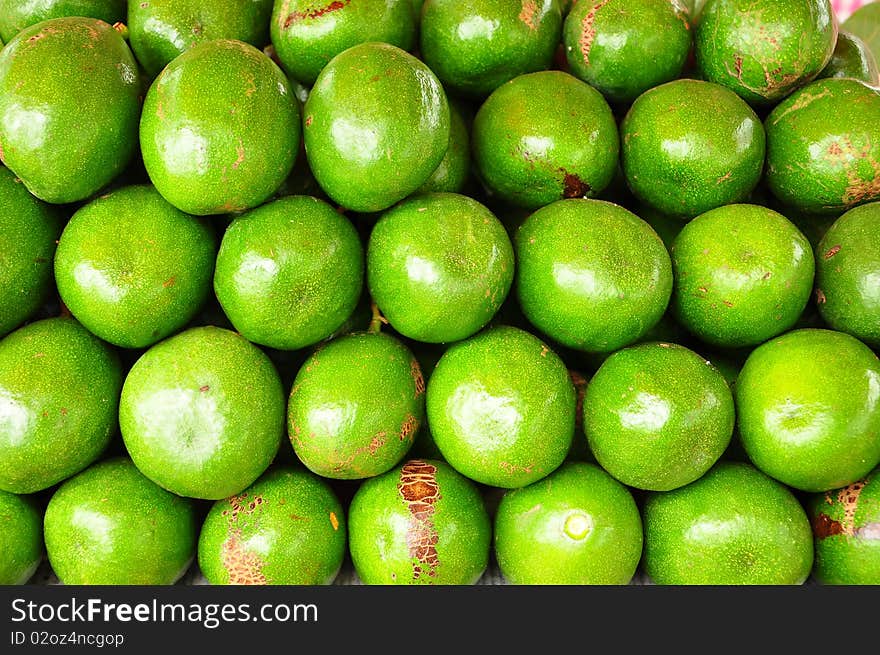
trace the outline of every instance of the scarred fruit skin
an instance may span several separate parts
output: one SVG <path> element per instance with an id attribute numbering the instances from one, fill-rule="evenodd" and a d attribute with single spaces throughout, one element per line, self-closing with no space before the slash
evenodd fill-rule
<path id="1" fill-rule="evenodd" d="M 813 548 L 809 520 L 799 502 L 787 488 L 745 463 L 721 462 L 697 481 L 674 491 L 650 494 L 643 509 L 645 539 L 644 566 L 655 585 L 800 585 L 808 578 L 813 561 Z"/>
<path id="2" fill-rule="evenodd" d="M 672 289 L 672 269 L 667 249 L 652 228 L 632 213 L 615 204 L 598 200 L 572 199 L 556 202 L 536 211 L 517 230 L 515 238 L 517 269 L 516 293 L 524 314 L 540 330 L 562 345 L 589 352 L 611 352 L 634 342 L 643 336 L 659 321 L 666 309 Z"/>
<path id="3" fill-rule="evenodd" d="M 0 160 L 20 178 L 32 194 L 50 203 L 70 203 L 89 197 L 115 178 L 128 163 L 136 149 L 141 87 L 135 59 L 121 35 L 106 22 L 89 18 L 71 17 L 45 21 L 22 31 L 0 51 Z"/>
<path id="4" fill-rule="evenodd" d="M 675 281 L 672 307 L 676 317 L 685 327 L 705 342 L 722 347 L 741 347 L 755 345 L 789 330 L 802 314 L 812 293 L 814 272 L 812 249 L 808 240 L 791 222 L 779 213 L 761 206 L 740 204 L 721 207 L 710 211 L 689 222 L 674 241 L 671 250 Z"/>
<path id="5" fill-rule="evenodd" d="M 491 542 L 491 523 L 477 486 L 443 461 L 413 459 L 382 475 L 364 482 L 354 496 L 349 511 L 350 549 L 356 572 L 364 584 L 384 584 L 411 585 L 424 584 L 447 585 L 471 585 L 477 582 L 487 567 Z"/>
<path id="6" fill-rule="evenodd" d="M 880 360 L 863 343 L 844 333 L 821 329 L 800 329 L 785 334 L 761 345 L 749 355 L 736 382 L 737 419 L 743 445 L 750 459 L 762 471 L 793 488 L 811 492 L 820 492 L 845 486 L 867 475 L 880 461 Z"/>
<path id="7" fill-rule="evenodd" d="M 181 328 L 195 315 L 209 294 L 216 250 L 213 233 L 207 224 L 183 213 L 165 201 L 152 186 L 127 186 L 91 202 L 77 211 L 66 226 L 59 242 L 55 260 L 55 277 L 61 298 L 75 317 L 95 335 L 115 345 L 128 348 L 148 347 Z"/>
<path id="8" fill-rule="evenodd" d="M 63 483 L 51 498 L 45 514 L 45 534 L 47 554 L 53 570 L 62 582 L 69 585 L 170 585 L 177 581 L 187 569 L 195 554 L 198 525 L 194 503 L 164 490 L 149 480 L 126 458 L 109 459 L 96 464 Z"/>
<path id="9" fill-rule="evenodd" d="M 834 329 L 848 333 L 873 346 L 880 347 L 880 202 L 874 202 L 848 211 L 833 223 L 816 248 L 818 309 L 823 319 Z"/>
<path id="10" fill-rule="evenodd" d="M 294 381 L 288 404 L 288 421 L 289 435 L 297 456 L 313 472 L 324 477 L 339 479 L 358 479 L 382 474 L 398 464 L 408 451 L 424 418 L 424 381 L 418 362 L 406 346 L 394 337 L 379 333 L 359 332 L 337 338 L 323 345 L 302 365 Z"/>
<path id="11" fill-rule="evenodd" d="M 612 102 L 631 102 L 642 93 L 655 86 L 678 78 L 684 67 L 691 45 L 691 26 L 686 7 L 675 0 L 660 3 L 653 0 L 590 0 L 575 3 L 565 20 L 563 28 L 563 42 L 571 73 L 601 91 Z"/>
<path id="12" fill-rule="evenodd" d="M 160 486 L 180 495 L 215 500 L 239 493 L 261 475 L 273 460 L 281 442 L 284 420 L 284 395 L 278 372 L 265 354 L 238 334 L 217 327 L 200 327 L 186 330 L 155 345 L 137 360 L 125 380 L 119 408 L 120 427 L 127 450 L 140 470 Z"/>
<path id="13" fill-rule="evenodd" d="M 771 106 L 816 77 L 830 60 L 837 40 L 838 25 L 829 0 L 804 0 L 797 2 L 785 0 L 709 0 L 703 9 L 695 36 L 695 55 L 698 66 L 706 80 L 727 86 L 751 104 L 757 106 Z"/>
<path id="14" fill-rule="evenodd" d="M 661 342 L 654 342 L 630 347 L 614 353 L 603 363 L 588 385 L 583 404 L 584 428 L 590 448 L 599 463 L 618 480 L 629 486 L 654 491 L 666 491 L 683 486 L 699 478 L 717 461 L 729 444 L 734 426 L 734 400 L 726 381 L 719 371 L 696 353 L 680 345 Z"/>
<path id="15" fill-rule="evenodd" d="M 621 164 L 629 187 L 641 200 L 661 212 L 688 219 L 722 205 L 744 201 L 756 186 L 762 174 L 765 152 L 765 132 L 757 115 L 742 99 L 725 87 L 699 80 L 681 79 L 650 89 L 636 99 L 621 125 Z M 712 120 L 707 120 L 706 111 L 712 107 Z"/>
<path id="16" fill-rule="evenodd" d="M 461 193 L 470 179 L 471 159 L 471 147 L 469 130 L 463 116 L 459 103 L 449 99 L 450 125 L 449 145 L 440 163 L 431 175 L 418 189 L 418 193 L 440 192 Z"/>
<path id="17" fill-rule="evenodd" d="M 35 322 L 16 330 L 0 341 L 0 398 L 4 399 L 0 422 L 0 489 L 15 493 L 30 493 L 45 489 L 77 473 L 100 456 L 116 429 L 118 399 L 122 383 L 121 367 L 115 352 L 71 318 L 53 318 Z"/>
<path id="18" fill-rule="evenodd" d="M 823 584 L 840 585 L 880 585 L 880 469 L 875 469 L 865 478 L 843 488 L 812 496 L 807 502 L 806 506 L 812 522 L 815 553 L 814 577 Z"/>
<path id="19" fill-rule="evenodd" d="M 779 104 L 767 118 L 765 124 L 768 142 L 766 180 L 771 191 L 780 201 L 803 211 L 818 213 L 838 213 L 858 205 L 880 199 L 880 141 L 877 137 L 877 126 L 880 122 L 880 93 L 857 80 L 844 78 L 829 78 L 816 81 L 795 93 Z"/>
<path id="20" fill-rule="evenodd" d="M 335 56 L 350 47 L 366 42 L 381 42 L 390 44 L 407 51 L 412 49 L 416 41 L 416 16 L 410 0 L 284 0 L 275 0 L 270 25 L 272 42 L 283 66 L 292 77 L 306 85 L 312 85 L 325 65 Z"/>
<path id="21" fill-rule="evenodd" d="M 52 287 L 52 262 L 56 248 L 56 240 L 61 233 L 62 225 L 61 217 L 56 209 L 42 202 L 29 193 L 22 182 L 9 170 L 0 165 L 0 337 L 17 327 L 37 310 L 48 296 Z"/>
<path id="22" fill-rule="evenodd" d="M 293 350 L 311 345 L 331 335 L 353 312 L 360 296 L 364 277 L 364 253 L 357 232 L 348 219 L 323 201 L 307 196 L 290 196 L 266 204 L 237 217 L 225 231 L 217 260 L 214 287 L 218 299 L 230 321 L 243 336 L 252 342 L 278 349 Z"/>
<path id="23" fill-rule="evenodd" d="M 350 48 L 333 58 L 322 71 L 310 93 L 304 108 L 303 134 L 308 161 L 321 188 L 336 202 L 349 209 L 360 212 L 374 212 L 384 210 L 418 189 L 432 174 L 443 158 L 449 144 L 450 120 L 445 92 L 433 72 L 415 57 L 392 45 L 380 43 L 364 43 Z"/>
<path id="24" fill-rule="evenodd" d="M 642 526 L 639 511 L 630 491 L 595 464 L 572 462 L 565 464 L 545 478 L 526 487 L 506 492 L 495 515 L 494 532 L 495 551 L 502 574 L 511 584 L 625 585 L 632 579 L 642 553 Z"/>
<path id="25" fill-rule="evenodd" d="M 260 205 L 280 187 L 291 171 L 300 142 L 300 110 L 290 84 L 283 72 L 261 51 L 241 41 L 222 39 L 201 43 L 189 49 L 168 65 L 156 79 L 147 93 L 140 125 L 140 143 L 146 170 L 157 189 L 172 205 L 190 214 L 209 215 L 242 211 Z"/>
<path id="26" fill-rule="evenodd" d="M 512 246 L 503 225 L 486 207 L 468 196 L 440 193 L 414 196 L 385 213 L 373 228 L 368 246 L 367 261 L 368 281 L 370 293 L 390 325 L 401 334 L 410 338 L 431 343 L 453 342 L 469 337 L 487 324 L 507 297 L 514 276 L 514 255 Z"/>
<path id="27" fill-rule="evenodd" d="M 0 491 L 0 585 L 19 585 L 27 583 L 33 575 L 43 557 L 43 528 L 42 515 L 32 499 L 4 491 Z"/>
<path id="28" fill-rule="evenodd" d="M 853 78 L 875 87 L 880 86 L 880 73 L 876 59 L 863 40 L 851 33 L 841 30 L 838 36 L 837 43 L 832 58 L 820 74 L 818 78 L 841 77 Z"/>
<path id="29" fill-rule="evenodd" d="M 564 198 L 592 197 L 602 192 L 610 183 L 617 169 L 619 138 L 617 127 L 610 108 L 601 94 L 587 84 L 562 71 L 545 71 L 520 76 L 497 88 L 477 112 L 473 127 L 473 152 L 476 168 L 484 184 L 498 197 L 517 206 L 534 209 Z"/>
<path id="30" fill-rule="evenodd" d="M 201 529 L 198 546 L 198 558 L 200 569 L 210 583 L 218 585 L 330 585 L 340 570 L 346 551 L 346 519 L 343 507 L 327 482 L 306 470 L 287 468 L 273 468 L 242 493 L 216 502 L 210 511 Z"/>
<path id="31" fill-rule="evenodd" d="M 562 361 L 547 345 L 529 333 L 514 327 L 500 326 L 489 329 L 450 347 L 441 358 L 430 378 L 427 396 L 427 416 L 435 442 L 446 460 L 459 472 L 480 483 L 506 488 L 521 487 L 541 479 L 562 463 L 571 445 L 574 432 L 576 399 L 574 386 Z"/>
<path id="32" fill-rule="evenodd" d="M 9 42 L 17 33 L 30 26 L 46 20 L 67 17 L 88 17 L 102 20 L 111 25 L 118 21 L 124 21 L 126 17 L 126 0 L 0 0 L 0 39 Z"/>

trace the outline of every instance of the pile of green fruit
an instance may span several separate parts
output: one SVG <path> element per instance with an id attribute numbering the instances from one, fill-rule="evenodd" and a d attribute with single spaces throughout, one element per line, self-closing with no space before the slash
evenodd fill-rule
<path id="1" fill-rule="evenodd" d="M 28 583 L 44 556 L 61 582 L 76 584 L 172 584 L 195 567 L 214 584 L 329 584 L 348 562 L 367 584 L 474 584 L 491 568 L 515 584 L 624 584 L 641 575 L 658 584 L 880 584 L 880 53 L 839 24 L 826 0 L 417 0 L 0 0 L 0 310 L 0 584 Z"/>

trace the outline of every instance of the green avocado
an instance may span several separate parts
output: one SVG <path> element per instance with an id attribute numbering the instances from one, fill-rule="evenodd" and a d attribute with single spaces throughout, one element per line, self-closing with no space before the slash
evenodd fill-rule
<path id="1" fill-rule="evenodd" d="M 143 475 L 126 456 L 100 462 L 64 482 L 50 499 L 45 516 L 45 536 L 47 553 L 54 572 L 63 583 L 70 585 L 171 585 L 186 572 L 195 554 L 198 525 L 194 503 L 162 489 Z"/>
<path id="2" fill-rule="evenodd" d="M 45 20 L 68 17 L 85 17 L 99 19 L 112 25 L 117 22 L 125 21 L 127 11 L 126 0 L 0 0 L 0 39 L 9 42 L 22 30 Z"/>
<path id="3" fill-rule="evenodd" d="M 350 551 L 355 569 L 362 582 L 374 585 L 471 585 L 477 582 L 487 567 L 491 545 L 491 523 L 482 498 L 475 484 L 442 461 L 413 459 L 386 473 L 362 483 L 352 500 L 349 511 Z"/>
<path id="4" fill-rule="evenodd" d="M 800 503 L 786 487 L 744 463 L 721 462 L 697 481 L 674 491 L 649 494 L 643 510 L 645 536 L 644 561 L 645 571 L 654 583 L 661 585 L 800 585 L 809 577 L 813 561 L 813 550 L 810 523 Z"/>
<path id="5" fill-rule="evenodd" d="M 0 490 L 0 585 L 18 585 L 25 584 L 31 579 L 43 557 L 44 546 L 42 513 L 38 509 L 33 499 Z"/>
<path id="6" fill-rule="evenodd" d="M 470 180 L 471 174 L 471 147 L 469 130 L 464 118 L 460 103 L 449 99 L 450 125 L 449 143 L 443 158 L 438 166 L 425 182 L 418 188 L 417 193 L 441 192 L 460 193 L 464 190 Z"/>
<path id="7" fill-rule="evenodd" d="M 171 62 L 154 81 L 147 94 L 140 126 L 140 140 L 144 164 L 151 180 L 163 197 L 180 210 L 197 215 L 222 214 L 241 211 L 260 205 L 276 192 L 291 172 L 300 143 L 300 110 L 289 81 L 275 63 L 255 47 L 240 41 L 223 39 L 196 44 Z"/>
<path id="8" fill-rule="evenodd" d="M 153 346 L 135 362 L 124 382 L 119 409 L 120 427 L 126 448 L 140 470 L 160 486 L 182 496 L 215 500 L 239 493 L 255 481 L 271 463 L 280 446 L 284 423 L 284 394 L 278 374 L 268 357 L 240 335 L 218 327 L 198 327 L 186 330 Z"/>
<path id="9" fill-rule="evenodd" d="M 326 585 L 332 583 L 340 569 L 346 552 L 346 519 L 343 508 L 333 490 L 322 478 L 302 469 L 272 468 L 242 493 L 215 502 L 202 527 L 198 544 L 198 559 L 201 571 L 211 584 L 246 585 Z"/>
<path id="10" fill-rule="evenodd" d="M 90 17 L 55 18 L 26 28 L 0 51 L 0 160 L 20 178 L 31 193 L 43 200 L 53 203 L 70 203 L 88 198 L 120 174 L 136 152 L 141 88 L 136 61 L 120 33 L 105 22 Z"/>
<path id="11" fill-rule="evenodd" d="M 853 78 L 875 87 L 880 86 L 880 71 L 875 57 L 862 39 L 848 32 L 841 30 L 839 34 L 833 56 L 821 73 L 818 78 L 839 77 Z"/>

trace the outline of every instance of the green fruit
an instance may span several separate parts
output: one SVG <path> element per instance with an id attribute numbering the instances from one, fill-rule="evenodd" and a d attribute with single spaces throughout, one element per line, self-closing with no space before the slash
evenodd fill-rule
<path id="1" fill-rule="evenodd" d="M 46 20 L 67 17 L 86 17 L 98 19 L 110 24 L 126 20 L 126 0 L 0 0 L 0 37 L 8 43 L 19 32 L 26 28 Z"/>
<path id="2" fill-rule="evenodd" d="M 812 521 L 815 553 L 814 577 L 821 583 L 837 585 L 880 585 L 880 468 L 870 473 L 866 478 L 838 490 L 815 495 L 808 501 L 807 509 Z"/>
<path id="3" fill-rule="evenodd" d="M 880 64 L 880 26 L 880 4 L 871 2 L 858 9 L 844 22 L 842 29 L 862 39 Z"/>
<path id="4" fill-rule="evenodd" d="M 693 482 L 709 470 L 729 445 L 734 425 L 734 400 L 726 381 L 719 371 L 696 353 L 682 346 L 661 342 L 655 342 L 625 348 L 610 356 L 597 371 L 587 387 L 583 407 L 584 428 L 590 448 L 600 465 L 621 482 L 633 487 L 655 491 L 667 491 Z"/>
<path id="5" fill-rule="evenodd" d="M 289 435 L 297 456 L 313 472 L 324 477 L 339 479 L 358 479 L 383 474 L 400 462 L 412 445 L 415 435 L 424 420 L 424 380 L 418 363 L 408 348 L 394 337 L 377 333 L 352 333 L 324 344 L 302 365 L 293 383 L 288 406 Z"/>
<path id="6" fill-rule="evenodd" d="M 42 516 L 31 499 L 0 490 L 0 585 L 19 585 L 27 583 L 31 579 L 43 557 L 43 533 Z"/>
<path id="7" fill-rule="evenodd" d="M 236 330 L 252 342 L 278 349 L 293 350 L 317 343 L 337 330 L 355 309 L 362 290 L 364 262 L 363 248 L 356 231 L 347 218 L 322 201 L 309 196 L 291 196 L 268 203 L 235 219 L 225 232 L 217 260 L 214 287 L 218 299 Z"/>
<path id="8" fill-rule="evenodd" d="M 367 42 L 380 42 L 390 44 L 404 50 L 411 50 L 416 40 L 416 16 L 410 0 L 343 0 L 329 3 L 310 0 L 275 0 L 271 20 L 272 43 L 282 64 L 292 77 L 307 85 L 313 85 L 321 71 L 332 58 L 350 47 Z"/>
<path id="9" fill-rule="evenodd" d="M 201 571 L 211 584 L 252 585 L 326 585 L 332 583 L 340 569 L 346 552 L 346 520 L 343 508 L 330 486 L 322 479 L 306 471 L 278 468 L 269 471 L 242 493 L 216 502 L 210 511 L 202 527 L 198 547 L 198 559 Z"/>
<path id="10" fill-rule="evenodd" d="M 160 486 L 180 495 L 215 500 L 239 493 L 265 472 L 278 450 L 283 433 L 284 397 L 279 375 L 266 355 L 239 335 L 217 327 L 198 327 L 182 332 L 155 345 L 136 361 L 124 382 L 119 411 L 120 427 L 127 450 L 140 470 Z"/>
<path id="11" fill-rule="evenodd" d="M 755 345 L 789 330 L 797 322 L 808 302 L 813 288 L 814 264 L 811 247 L 805 236 L 785 217 L 765 207 L 741 204 L 724 206 L 705 213 L 687 224 L 676 239 L 671 250 L 675 279 L 672 307 L 676 317 L 686 328 L 707 343 L 728 348 Z"/>
<path id="12" fill-rule="evenodd" d="M 104 450 L 117 426 L 117 410 L 122 380 L 121 366 L 114 352 L 73 319 L 53 318 L 32 323 L 15 331 L 0 341 L 0 490 L 23 494 L 45 489 L 75 474 L 97 459 Z"/>
<path id="13" fill-rule="evenodd" d="M 550 68 L 561 35 L 562 17 L 558 4 L 553 0 L 475 0 L 465 3 L 455 0 L 426 0 L 422 12 L 420 38 L 420 49 L 425 62 L 437 75 L 446 87 L 462 94 L 485 97 L 506 82 L 520 75 Z"/>
<path id="14" fill-rule="evenodd" d="M 681 79 L 654 88 L 641 95 L 633 104 L 621 125 L 622 146 L 621 163 L 628 185 L 638 198 L 664 214 L 689 218 L 726 204 L 744 201 L 756 186 L 761 176 L 765 152 L 765 134 L 759 119 L 753 110 L 733 92 L 721 86 L 702 81 Z M 707 120 L 707 111 L 711 111 L 711 120 Z"/>
<path id="15" fill-rule="evenodd" d="M 499 505 L 495 518 L 494 543 L 499 566 L 505 578 L 512 584 L 620 585 L 629 583 L 635 572 L 642 553 L 642 527 L 638 508 L 629 491 L 599 467 L 588 463 L 566 463 L 547 477 L 526 487 L 506 492 Z"/>
<path id="16" fill-rule="evenodd" d="M 786 0 L 709 0 L 703 9 L 695 36 L 695 57 L 704 79 L 729 87 L 751 104 L 758 106 L 773 105 L 816 77 L 831 59 L 838 33 L 838 25 L 829 0 L 804 0 L 797 2 Z"/>
<path id="17" fill-rule="evenodd" d="M 292 169 L 300 141 L 300 111 L 289 81 L 271 59 L 249 44 L 233 40 L 214 40 L 193 46 L 168 65 L 153 83 L 147 94 L 140 126 L 140 141 L 145 167 L 155 187 L 172 205 L 190 214 L 207 215 L 242 211 L 262 204 L 280 187 Z"/>
<path id="18" fill-rule="evenodd" d="M 350 551 L 357 574 L 365 584 L 402 584 L 473 585 L 487 568 L 491 543 L 491 523 L 477 487 L 444 462 L 433 460 L 410 460 L 401 466 L 364 482 L 354 496 L 349 511 Z"/>
<path id="19" fill-rule="evenodd" d="M 470 180 L 471 156 L 470 136 L 467 126 L 457 103 L 449 100 L 450 120 L 450 130 L 449 143 L 443 158 L 438 166 L 425 182 L 416 191 L 420 193 L 437 192 L 461 193 Z"/>
<path id="20" fill-rule="evenodd" d="M 612 352 L 639 339 L 660 320 L 668 304 L 672 288 L 672 269 L 668 252 L 657 234 L 641 219 L 618 205 L 598 200 L 570 199 L 553 203 L 533 213 L 516 232 L 517 296 L 525 316 L 544 333 L 565 346 L 589 352 Z"/>
<path id="21" fill-rule="evenodd" d="M 880 86 L 880 73 L 876 59 L 865 43 L 857 36 L 841 30 L 838 36 L 837 43 L 832 58 L 819 76 L 820 78 L 837 77 L 844 77 L 853 78 L 875 87 Z"/>
<path id="22" fill-rule="evenodd" d="M 64 229 L 55 258 L 55 274 L 61 299 L 79 321 L 95 335 L 115 345 L 128 348 L 148 347 L 183 327 L 197 312 L 209 294 L 216 247 L 210 226 L 170 206 L 152 186 L 131 186 L 114 191 L 91 202 L 77 211 Z"/>
<path id="23" fill-rule="evenodd" d="M 880 201 L 850 210 L 838 219 L 828 230 L 816 248 L 817 284 L 818 308 L 823 319 L 834 329 L 848 333 L 875 347 L 880 346 Z"/>
<path id="24" fill-rule="evenodd" d="M 0 337 L 17 327 L 36 312 L 49 295 L 53 285 L 52 264 L 57 240 L 62 228 L 61 216 L 51 207 L 43 203 L 30 194 L 20 180 L 8 169 L 0 167 Z"/>
<path id="25" fill-rule="evenodd" d="M 379 43 L 366 43 L 349 48 L 332 59 L 319 75 L 304 107 L 304 141 L 309 164 L 322 189 L 338 204 L 358 212 L 376 212 L 386 209 L 413 192 L 426 182 L 440 163 L 449 145 L 450 122 L 448 104 L 442 87 L 432 71 L 413 56 L 392 45 Z"/>
<path id="26" fill-rule="evenodd" d="M 70 585 L 172 585 L 185 573 L 195 555 L 197 526 L 194 502 L 161 489 L 142 474 L 128 458 L 114 458 L 96 464 L 63 483 L 51 498 L 45 514 L 45 535 L 48 557 L 54 571 L 61 581 Z"/>
<path id="27" fill-rule="evenodd" d="M 272 0 L 167 0 L 130 0 L 127 23 L 132 50 L 148 75 L 153 78 L 171 61 L 194 45 L 216 39 L 234 39 L 262 48 L 269 40 L 269 19 L 272 8 Z"/>
<path id="28" fill-rule="evenodd" d="M 644 560 L 645 570 L 654 583 L 661 585 L 800 585 L 809 577 L 813 560 L 812 541 L 809 522 L 801 505 L 787 488 L 744 463 L 722 462 L 697 481 L 674 491 L 650 494 L 644 508 L 645 544 Z"/>
<path id="29" fill-rule="evenodd" d="M 803 211 L 819 213 L 838 213 L 860 204 L 880 199 L 880 140 L 877 127 L 880 122 L 880 93 L 857 80 L 844 78 L 830 78 L 817 81 L 792 95 L 777 106 L 765 121 L 768 142 L 766 180 L 771 191 L 780 201 Z"/>
<path id="30" fill-rule="evenodd" d="M 427 414 L 433 437 L 444 458 L 459 472 L 480 483 L 507 488 L 521 487 L 543 478 L 562 463 L 571 445 L 575 426 L 575 391 L 567 369 L 557 354 L 533 335 L 514 327 L 498 326 L 449 347 L 441 358 L 430 379 L 427 397 Z"/>
<path id="31" fill-rule="evenodd" d="M 867 346 L 847 334 L 821 329 L 801 329 L 787 333 L 760 346 L 749 355 L 736 383 L 738 423 L 743 445 L 751 461 L 765 473 L 794 488 L 811 492 L 820 492 L 845 486 L 867 475 L 880 461 L 880 361 Z"/>
<path id="32" fill-rule="evenodd" d="M 416 196 L 401 203 L 384 214 L 372 230 L 367 253 L 367 270 L 370 293 L 392 327 L 402 335 L 420 341 L 439 343 L 457 341 L 471 336 L 487 324 L 507 297 L 514 276 L 514 252 L 504 226 L 487 208 L 471 198 L 455 194 L 439 193 Z"/>
<path id="33" fill-rule="evenodd" d="M 108 24 L 91 18 L 72 17 L 43 22 L 21 31 L 0 53 L 0 159 L 21 179 L 32 194 L 50 203 L 68 203 L 86 199 L 120 174 L 136 150 L 141 88 L 137 64 L 122 36 Z"/>
<path id="34" fill-rule="evenodd" d="M 642 93 L 655 86 L 677 79 L 682 72 L 691 47 L 690 19 L 686 8 L 676 0 L 661 2 L 654 0 L 606 0 L 602 2 L 577 2 L 566 17 L 563 29 L 563 39 L 567 60 L 573 74 L 602 92 L 609 101 L 624 103 L 631 102 Z"/>

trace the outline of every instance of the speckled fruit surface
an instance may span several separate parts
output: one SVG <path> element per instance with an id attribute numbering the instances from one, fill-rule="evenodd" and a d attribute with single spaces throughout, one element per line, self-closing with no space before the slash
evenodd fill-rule
<path id="1" fill-rule="evenodd" d="M 875 57 L 863 40 L 851 33 L 841 30 L 839 34 L 833 56 L 819 76 L 820 78 L 835 77 L 847 77 L 856 79 L 876 87 L 880 84 L 880 71 Z"/>
<path id="2" fill-rule="evenodd" d="M 27 583 L 33 575 L 42 559 L 44 549 L 42 515 L 33 499 L 0 490 L 0 585 L 18 585 Z"/>
<path id="3" fill-rule="evenodd" d="M 464 118 L 460 104 L 450 99 L 448 103 L 450 114 L 450 134 L 448 147 L 439 165 L 417 191 L 421 193 L 436 192 L 461 193 L 470 179 L 471 173 L 471 153 L 470 132 Z"/>
<path id="4" fill-rule="evenodd" d="M 110 24 L 126 19 L 126 0 L 0 0 L 0 38 L 8 43 L 19 32 L 27 27 L 46 20 L 65 17 L 88 17 L 102 20 Z"/>

